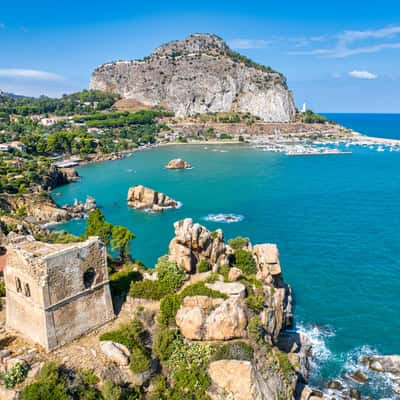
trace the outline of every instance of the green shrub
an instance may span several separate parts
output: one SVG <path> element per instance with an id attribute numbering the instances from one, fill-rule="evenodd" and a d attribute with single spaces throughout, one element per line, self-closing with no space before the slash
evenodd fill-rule
<path id="1" fill-rule="evenodd" d="M 143 280 L 145 281 L 131 282 L 129 292 L 129 296 L 136 298 L 142 298 L 152 300 L 159 300 L 166 295 L 165 288 L 163 288 L 158 280 L 153 281 L 151 280 Z"/>
<path id="2" fill-rule="evenodd" d="M 185 275 L 183 271 L 179 269 L 176 263 L 168 260 L 168 256 L 164 256 L 159 258 L 155 269 L 157 273 L 159 283 L 162 290 L 166 293 L 171 293 L 175 291 L 180 288 L 182 284 L 185 279 Z"/>
<path id="3" fill-rule="evenodd" d="M 287 375 L 293 372 L 293 367 L 290 361 L 289 362 L 288 354 L 278 349 L 277 348 L 274 352 L 276 358 L 279 364 L 279 367 L 282 372 L 286 375 Z"/>
<path id="4" fill-rule="evenodd" d="M 202 400 L 206 399 L 206 391 L 210 384 L 210 380 L 207 373 L 207 368 L 211 359 L 214 350 L 210 345 L 193 343 L 184 343 L 180 338 L 176 338 L 174 346 L 174 350 L 167 361 L 165 363 L 170 372 L 171 380 L 174 384 L 173 389 L 168 398 L 176 400 L 181 399 Z"/>
<path id="5" fill-rule="evenodd" d="M 146 353 L 145 349 L 141 346 L 135 346 L 132 350 L 130 357 L 130 369 L 135 373 L 140 373 L 144 372 L 148 370 L 150 366 L 150 358 Z"/>
<path id="6" fill-rule="evenodd" d="M 128 293 L 131 283 L 131 282 L 135 282 L 141 280 L 141 275 L 139 271 L 133 270 L 133 266 L 127 265 L 124 269 L 111 274 L 110 275 L 110 285 L 111 291 L 113 295 L 119 295 L 123 294 Z"/>
<path id="7" fill-rule="evenodd" d="M 260 295 L 255 295 L 251 294 L 253 295 L 249 295 L 245 300 L 247 306 L 253 311 L 258 314 L 259 313 L 263 310 L 264 306 L 264 297 Z"/>
<path id="8" fill-rule="evenodd" d="M 252 361 L 254 352 L 252 346 L 244 342 L 236 342 L 232 343 L 229 343 L 222 345 L 217 348 L 215 353 L 213 356 L 213 360 L 217 361 L 218 360 L 239 360 Z"/>
<path id="9" fill-rule="evenodd" d="M 5 283 L 2 279 L 2 281 L 0 281 L 0 297 L 5 297 L 6 294 Z"/>
<path id="10" fill-rule="evenodd" d="M 200 260 L 197 265 L 197 271 L 198 273 L 202 273 L 206 272 L 210 270 L 210 265 L 208 261 L 206 260 Z"/>
<path id="11" fill-rule="evenodd" d="M 122 390 L 119 386 L 114 384 L 111 380 L 106 380 L 103 385 L 102 390 L 101 388 L 101 393 L 104 400 L 120 400 L 122 397 Z"/>
<path id="12" fill-rule="evenodd" d="M 181 299 L 179 295 L 171 294 L 166 296 L 161 300 L 160 305 L 160 311 L 158 319 L 159 323 L 164 325 L 168 325 L 175 322 L 175 317 L 178 310 L 181 304 Z"/>
<path id="13" fill-rule="evenodd" d="M 125 345 L 129 350 L 133 349 L 137 345 L 142 343 L 144 331 L 142 323 L 136 318 L 129 323 L 125 324 L 121 324 L 118 329 L 104 333 L 100 337 L 100 341 L 111 340 L 111 341 Z"/>
<path id="14" fill-rule="evenodd" d="M 20 400 L 44 400 L 48 399 L 57 400 L 71 400 L 71 396 L 67 393 L 67 387 L 58 367 L 55 363 L 51 362 L 44 365 L 40 371 L 35 383 L 25 386 L 20 395 Z"/>
<path id="15" fill-rule="evenodd" d="M 257 315 L 251 318 L 248 324 L 248 331 L 251 337 L 252 337 L 258 341 L 261 341 L 264 335 L 264 330 L 262 322 L 259 316 Z"/>
<path id="16" fill-rule="evenodd" d="M 16 385 L 21 383 L 26 379 L 29 368 L 28 364 L 22 363 L 17 363 L 5 373 L 1 375 L 1 379 L 3 383 L 6 388 L 14 388 Z"/>
<path id="17" fill-rule="evenodd" d="M 170 329 L 165 327 L 159 326 L 156 335 L 153 348 L 154 353 L 159 357 L 161 361 L 165 361 L 169 359 L 174 351 L 175 350 L 175 346 L 179 337 L 179 331 L 176 329 Z"/>
<path id="18" fill-rule="evenodd" d="M 195 283 L 186 287 L 180 294 L 181 300 L 185 297 L 192 296 L 207 296 L 213 298 L 221 298 L 226 299 L 227 295 L 223 293 L 213 290 L 205 286 L 205 282 L 199 282 Z"/>
<path id="19" fill-rule="evenodd" d="M 254 274 L 257 272 L 256 263 L 251 253 L 251 252 L 244 250 L 240 249 L 240 250 L 235 251 L 234 255 L 235 261 L 235 265 L 240 269 L 241 269 L 244 274 Z"/>
<path id="20" fill-rule="evenodd" d="M 230 269 L 230 266 L 225 264 L 219 268 L 219 273 L 224 277 L 224 281 L 227 282 L 228 280 L 229 273 Z"/>
<path id="21" fill-rule="evenodd" d="M 249 242 L 249 238 L 238 236 L 238 237 L 231 239 L 228 242 L 229 246 L 234 250 L 240 250 L 247 246 Z"/>

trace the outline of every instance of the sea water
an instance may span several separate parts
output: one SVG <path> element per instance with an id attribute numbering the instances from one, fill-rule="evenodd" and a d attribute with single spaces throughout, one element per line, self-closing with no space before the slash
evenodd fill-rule
<path id="1" fill-rule="evenodd" d="M 152 268 L 158 257 L 166 253 L 173 234 L 173 223 L 187 216 L 211 229 L 222 228 L 227 239 L 240 235 L 249 237 L 253 243 L 273 242 L 279 245 L 284 278 L 293 288 L 295 303 L 295 318 L 297 329 L 305 331 L 311 336 L 315 354 L 312 383 L 318 384 L 327 379 L 340 377 L 353 370 L 360 368 L 359 357 L 373 353 L 400 354 L 400 305 L 399 301 L 400 289 L 400 153 L 355 148 L 352 155 L 291 157 L 280 154 L 264 152 L 246 145 L 233 145 L 215 146 L 203 145 L 168 146 L 139 152 L 123 160 L 90 165 L 79 168 L 81 181 L 53 190 L 54 197 L 58 204 L 72 203 L 74 199 L 85 200 L 86 195 L 94 196 L 109 222 L 129 227 L 137 237 L 132 243 L 132 255 Z M 126 198 L 128 187 L 141 183 L 162 192 L 183 203 L 181 208 L 156 215 L 127 208 Z M 393 385 L 388 377 L 377 374 L 359 390 L 376 398 L 392 396 Z M 167 170 L 163 168 L 171 158 L 183 158 L 193 165 L 192 170 Z M 84 230 L 85 221 L 72 221 L 59 227 L 78 234 Z M 230 223 L 225 222 L 223 214 L 231 214 Z M 390 129 L 390 136 L 399 131 L 399 126 Z M 357 130 L 357 122 L 353 121 L 353 128 Z"/>

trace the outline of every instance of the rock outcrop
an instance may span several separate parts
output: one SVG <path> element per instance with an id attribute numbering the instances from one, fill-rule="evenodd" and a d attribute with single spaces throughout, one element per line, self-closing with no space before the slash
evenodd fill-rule
<path id="1" fill-rule="evenodd" d="M 166 195 L 149 188 L 145 187 L 141 185 L 136 185 L 136 186 L 129 188 L 127 197 L 128 205 L 131 207 L 141 210 L 156 212 L 162 212 L 166 209 L 171 208 L 177 208 L 179 204 L 178 202 Z"/>
<path id="2" fill-rule="evenodd" d="M 364 358 L 363 362 L 368 364 L 369 368 L 377 372 L 391 373 L 393 374 L 400 375 L 400 355 L 375 355 Z"/>
<path id="3" fill-rule="evenodd" d="M 171 241 L 169 245 L 169 259 L 176 262 L 180 266 L 187 272 L 195 272 L 198 262 L 202 260 L 207 260 L 214 268 L 219 264 L 228 264 L 225 248 L 223 232 L 219 230 L 211 232 L 203 226 L 197 223 L 193 223 L 192 219 L 185 219 L 174 223 L 175 232 L 175 236 Z"/>
<path id="4" fill-rule="evenodd" d="M 217 340 L 229 340 L 235 338 L 245 337 L 247 323 L 246 308 L 243 302 L 238 298 L 232 297 L 226 300 L 220 299 L 212 299 L 205 296 L 194 296 L 185 298 L 182 305 L 178 311 L 176 317 L 176 323 L 185 337 L 192 340 L 206 340 L 210 341 Z"/>
<path id="5" fill-rule="evenodd" d="M 178 159 L 173 159 L 169 161 L 165 168 L 168 169 L 188 169 L 192 168 L 192 165 L 184 160 L 180 158 L 176 158 Z"/>
<path id="6" fill-rule="evenodd" d="M 104 64 L 94 70 L 89 87 L 92 89 L 116 93 L 126 99 L 134 99 L 148 106 L 162 106 L 174 112 L 177 117 L 184 117 L 192 115 L 213 112 L 238 112 L 249 113 L 266 121 L 287 122 L 293 120 L 295 115 L 295 105 L 283 75 L 265 66 L 258 64 L 231 50 L 221 38 L 210 34 L 193 34 L 185 39 L 164 44 L 154 51 L 151 55 L 140 61 L 121 61 Z"/>
<path id="7" fill-rule="evenodd" d="M 105 356 L 110 360 L 114 362 L 119 365 L 126 366 L 129 364 L 129 360 L 130 352 L 128 348 L 121 344 L 109 340 L 100 342 L 100 347 Z"/>
<path id="8" fill-rule="evenodd" d="M 210 363 L 208 371 L 212 384 L 207 393 L 212 400 L 223 400 L 227 399 L 242 400 L 269 400 L 274 398 L 273 395 L 259 372 L 254 367 L 252 363 L 248 361 L 232 360 L 218 360 Z"/>

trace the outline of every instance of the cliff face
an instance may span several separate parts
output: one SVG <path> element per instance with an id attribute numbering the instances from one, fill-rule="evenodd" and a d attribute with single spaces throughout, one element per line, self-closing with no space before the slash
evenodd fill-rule
<path id="1" fill-rule="evenodd" d="M 135 99 L 146 105 L 155 106 L 160 105 L 174 112 L 178 118 L 200 113 L 217 112 L 248 112 L 266 121 L 285 122 L 292 120 L 295 114 L 295 108 L 291 94 L 286 85 L 286 80 L 281 74 L 254 62 L 232 51 L 223 40 L 214 35 L 204 34 L 194 34 L 183 40 L 170 42 L 161 46 L 142 61 L 121 61 L 105 64 L 96 68 L 92 75 L 90 88 L 104 91 L 117 93 L 123 97 Z"/>

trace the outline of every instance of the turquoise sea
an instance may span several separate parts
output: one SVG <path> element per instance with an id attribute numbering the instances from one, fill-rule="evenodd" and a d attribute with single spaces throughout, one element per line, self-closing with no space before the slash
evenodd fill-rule
<path id="1" fill-rule="evenodd" d="M 110 223 L 128 226 L 137 236 L 132 245 L 133 255 L 149 266 L 153 265 L 159 256 L 166 253 L 169 241 L 173 235 L 173 222 L 188 216 L 212 229 L 222 228 L 227 239 L 240 235 L 249 236 L 253 243 L 274 242 L 279 246 L 285 280 L 292 285 L 295 297 L 295 316 L 297 328 L 311 335 L 316 355 L 312 381 L 317 385 L 324 379 L 341 377 L 358 366 L 358 357 L 371 353 L 400 354 L 400 205 L 400 153 L 359 148 L 350 156 L 290 157 L 239 145 L 214 146 L 208 145 L 166 147 L 139 152 L 124 160 L 79 167 L 82 181 L 55 189 L 54 198 L 59 204 L 72 203 L 75 198 L 82 200 L 88 195 L 94 196 Z M 182 202 L 181 208 L 160 214 L 150 214 L 129 209 L 126 204 L 127 189 L 136 184 L 147 185 L 165 193 Z M 400 116 L 335 114 L 329 117 L 354 129 L 375 136 L 400 137 Z M 388 376 L 371 375 L 371 380 L 359 389 L 375 398 L 392 397 L 392 385 Z M 182 171 L 170 171 L 163 168 L 169 160 L 180 156 L 193 164 L 194 169 Z M 231 213 L 244 217 L 239 222 L 227 224 L 207 220 L 207 216 L 220 213 Z M 59 227 L 79 234 L 84 229 L 85 221 L 73 221 Z"/>

